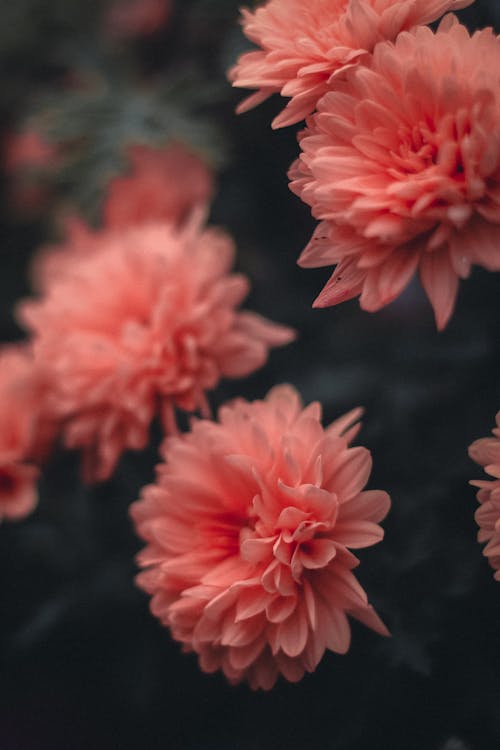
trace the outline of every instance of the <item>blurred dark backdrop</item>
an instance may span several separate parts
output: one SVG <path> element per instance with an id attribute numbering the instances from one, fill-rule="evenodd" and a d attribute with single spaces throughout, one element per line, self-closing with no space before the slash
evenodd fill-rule
<path id="1" fill-rule="evenodd" d="M 194 138 L 219 167 L 218 188 L 211 219 L 234 233 L 239 249 L 238 264 L 254 281 L 248 306 L 300 330 L 298 343 L 273 353 L 267 367 L 247 380 L 223 384 L 213 396 L 215 405 L 233 396 L 260 397 L 275 383 L 291 381 L 307 400 L 323 401 L 326 421 L 361 403 L 367 409 L 360 441 L 372 450 L 375 469 L 369 486 L 388 490 L 394 500 L 383 543 L 364 554 L 358 576 L 394 635 L 387 641 L 354 624 L 352 650 L 345 656 L 327 655 L 316 672 L 294 687 L 282 681 L 268 694 L 228 686 L 223 677 L 202 675 L 193 656 L 184 656 L 149 612 L 147 598 L 134 587 L 134 555 L 139 548 L 126 512 L 142 486 L 153 478 L 159 434 L 154 435 L 150 451 L 126 456 L 112 481 L 91 490 L 80 485 L 76 457 L 58 453 L 44 475 L 39 508 L 26 522 L 0 526 L 0 750 L 268 750 L 494 750 L 500 746 L 500 591 L 476 541 L 475 496 L 467 481 L 481 472 L 466 456 L 469 442 L 489 432 L 500 404 L 500 277 L 477 268 L 462 286 L 455 314 L 445 333 L 437 334 L 429 306 L 417 284 L 376 316 L 362 312 L 355 301 L 327 311 L 313 311 L 310 305 L 329 272 L 300 270 L 295 261 L 314 227 L 309 211 L 287 189 L 286 171 L 297 152 L 294 129 L 272 132 L 269 123 L 281 105 L 276 99 L 239 118 L 232 112 L 241 95 L 225 82 L 225 71 L 246 44 L 237 25 L 237 0 L 177 0 L 168 24 L 148 39 L 110 41 L 97 31 L 102 5 L 74 0 L 21 0 L 15 5 L 3 0 L 0 38 L 3 135 L 51 109 L 55 98 L 59 108 L 49 129 L 55 139 L 67 123 L 95 130 L 89 150 L 99 142 L 101 151 L 71 165 L 64 177 L 65 200 L 96 221 L 100 188 L 118 163 L 105 120 L 79 110 L 60 86 L 77 69 L 90 69 L 126 81 L 116 97 L 130 102 L 129 91 L 151 79 L 151 107 L 161 110 L 160 124 L 181 115 L 192 124 Z M 0 334 L 4 342 L 21 337 L 12 313 L 16 300 L 29 292 L 27 265 L 37 247 L 51 239 L 62 185 L 56 185 L 44 209 L 26 218 L 12 208 L 10 176 L 4 173 L 0 257 Z M 500 24 L 498 0 L 480 0 L 460 15 L 471 28 Z M 191 86 L 187 101 L 161 103 L 162 90 L 187 75 Z"/>

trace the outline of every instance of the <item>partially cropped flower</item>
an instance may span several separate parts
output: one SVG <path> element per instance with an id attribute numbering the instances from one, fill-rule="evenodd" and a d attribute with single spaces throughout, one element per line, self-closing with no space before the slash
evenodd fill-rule
<path id="1" fill-rule="evenodd" d="M 270 347 L 287 343 L 295 336 L 289 328 L 272 323 L 255 314 L 237 310 L 249 289 L 247 277 L 229 273 L 234 251 L 232 240 L 222 231 L 201 228 L 194 220 L 180 230 L 167 222 L 100 233 L 88 257 L 68 249 L 69 257 L 63 272 L 57 272 L 57 265 L 45 266 L 44 293 L 40 300 L 27 301 L 19 311 L 33 337 L 37 361 L 51 383 L 50 407 L 54 416 L 64 422 L 63 435 L 67 447 L 84 449 L 86 479 L 107 479 L 124 449 L 143 449 L 147 443 L 150 424 L 156 413 L 162 415 L 166 429 L 173 429 L 175 406 L 187 411 L 207 410 L 206 392 L 214 388 L 222 377 L 243 377 L 265 364 Z"/>
<path id="2" fill-rule="evenodd" d="M 480 506 L 476 512 L 475 517 L 480 529 L 478 533 L 478 542 L 486 544 L 483 553 L 488 559 L 490 564 L 495 571 L 494 578 L 500 582 L 500 411 L 496 416 L 496 428 L 492 429 L 493 437 L 478 439 L 469 447 L 469 455 L 477 463 L 482 466 L 492 479 L 488 480 L 477 480 L 470 482 L 479 489 L 477 496 Z"/>
<path id="3" fill-rule="evenodd" d="M 28 347 L 11 345 L 0 349 L 0 520 L 17 520 L 29 514 L 36 505 L 37 497 L 38 462 L 46 452 L 52 433 L 43 413 L 43 388 L 36 371 L 32 354 Z"/>
<path id="4" fill-rule="evenodd" d="M 294 683 L 316 668 L 326 649 L 343 654 L 350 648 L 350 615 L 382 635 L 388 634 L 352 571 L 360 562 L 350 550 L 377 544 L 384 535 L 379 523 L 387 513 L 391 502 L 386 492 L 363 490 L 371 472 L 371 457 L 368 449 L 348 446 L 358 431 L 359 408 L 323 429 L 321 425 L 321 406 L 315 402 L 304 409 L 296 392 L 290 385 L 273 388 L 264 401 L 247 402 L 241 399 L 220 408 L 219 422 L 195 421 L 189 434 L 167 439 L 156 484 L 145 488 L 141 500 L 132 506 L 132 516 L 139 535 L 148 543 L 137 559 L 145 570 L 138 575 L 138 584 L 152 596 L 151 610 L 188 652 L 196 652 L 203 672 L 222 670 L 232 684 L 247 680 L 252 688 L 271 689 L 280 674 Z"/>
<path id="5" fill-rule="evenodd" d="M 129 156 L 132 166 L 131 174 L 116 178 L 110 184 L 104 208 L 104 224 L 109 227 L 122 227 L 152 221 L 169 220 L 175 222 L 183 222 L 196 206 L 208 204 L 213 194 L 213 176 L 207 165 L 197 156 L 180 143 L 174 143 L 163 149 L 157 149 L 137 145 L 129 148 Z"/>
<path id="6" fill-rule="evenodd" d="M 360 295 L 361 308 L 373 312 L 390 303 L 401 293 L 417 270 L 435 313 L 438 329 L 444 328 L 453 311 L 460 278 L 466 278 L 473 263 L 491 270 L 500 270 L 500 44 L 490 28 L 470 36 L 452 15 L 445 18 L 436 33 L 425 27 L 401 34 L 395 43 L 382 43 L 375 48 L 371 67 L 350 71 L 338 91 L 326 94 L 301 137 L 302 154 L 291 170 L 291 189 L 312 207 L 313 215 L 322 221 L 298 264 L 311 267 L 338 264 L 333 275 L 314 304 L 322 308 Z"/>
<path id="7" fill-rule="evenodd" d="M 239 112 L 250 109 L 277 92 L 291 99 L 284 111 L 274 120 L 273 127 L 277 128 L 298 122 L 315 110 L 318 100 L 329 90 L 336 87 L 337 83 L 348 69 L 368 60 L 369 54 L 379 41 L 394 40 L 400 31 L 409 29 L 418 24 L 426 24 L 437 19 L 447 11 L 462 8 L 471 4 L 474 0 L 269 0 L 254 11 L 242 9 L 242 21 L 244 34 L 261 49 L 243 54 L 229 74 L 234 86 L 258 90 L 240 104 Z"/>
<path id="8" fill-rule="evenodd" d="M 106 26 L 109 33 L 113 36 L 124 39 L 151 35 L 163 27 L 169 19 L 172 9 L 172 0 L 111 0 L 111 4 L 106 17 Z"/>

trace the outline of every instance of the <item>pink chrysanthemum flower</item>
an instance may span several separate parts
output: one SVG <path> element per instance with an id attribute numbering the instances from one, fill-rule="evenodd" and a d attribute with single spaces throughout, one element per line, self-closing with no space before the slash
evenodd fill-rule
<path id="1" fill-rule="evenodd" d="M 422 284 L 434 309 L 438 329 L 444 329 L 454 308 L 460 278 L 466 278 L 474 262 L 490 270 L 500 270 L 500 44 L 490 28 L 470 35 L 454 16 L 447 16 L 435 34 L 425 26 L 400 35 L 395 43 L 382 43 L 375 48 L 371 69 L 361 67 L 349 72 L 344 83 L 323 98 L 300 139 L 302 154 L 290 171 L 291 189 L 312 207 L 314 217 L 323 220 L 298 262 L 306 268 L 338 264 L 334 273 L 314 304 L 320 307 L 329 306 L 360 295 L 361 308 L 374 312 L 396 299 L 418 268 Z"/>
<path id="2" fill-rule="evenodd" d="M 291 99 L 284 111 L 273 121 L 273 127 L 278 128 L 298 122 L 315 110 L 317 102 L 326 92 L 334 87 L 346 70 L 368 59 L 370 53 L 379 41 L 395 39 L 398 33 L 419 24 L 426 24 L 437 19 L 447 11 L 462 8 L 471 4 L 474 0 L 270 0 L 253 11 L 242 9 L 242 21 L 244 34 L 261 49 L 243 54 L 229 74 L 234 86 L 258 90 L 239 105 L 238 112 L 246 111 L 278 92 Z"/>
<path id="3" fill-rule="evenodd" d="M 140 145 L 132 146 L 128 152 L 132 167 L 131 174 L 116 178 L 110 183 L 104 207 L 104 224 L 108 227 L 121 227 L 153 221 L 168 220 L 174 222 L 183 222 L 196 206 L 208 204 L 212 198 L 214 187 L 212 173 L 205 163 L 197 156 L 179 143 L 174 143 L 164 149 L 155 149 Z"/>
<path id="4" fill-rule="evenodd" d="M 475 518 L 480 528 L 477 539 L 481 543 L 487 542 L 483 552 L 488 559 L 492 567 L 495 571 L 494 578 L 500 582 L 500 411 L 496 416 L 496 428 L 492 429 L 493 437 L 478 439 L 469 447 L 469 455 L 477 463 L 482 466 L 493 479 L 489 480 L 475 480 L 470 483 L 479 488 L 477 495 L 480 506 L 476 512 Z"/>
<path id="5" fill-rule="evenodd" d="M 167 223 L 103 232 L 87 259 L 79 251 L 73 267 L 68 263 L 63 272 L 43 281 L 45 293 L 39 301 L 28 301 L 20 308 L 21 317 L 33 335 L 36 357 L 51 383 L 50 408 L 57 418 L 64 421 L 64 440 L 67 447 L 84 449 L 84 472 L 87 480 L 108 478 L 124 449 L 142 449 L 147 443 L 150 423 L 156 413 L 162 413 L 166 429 L 173 429 L 174 406 L 188 411 L 207 410 L 206 392 L 214 388 L 222 377 L 243 377 L 265 364 L 270 347 L 287 343 L 295 336 L 289 328 L 272 323 L 255 314 L 237 310 L 249 289 L 247 277 L 229 273 L 234 251 L 232 240 L 222 231 L 201 228 L 195 220 L 180 230 Z"/>
<path id="6" fill-rule="evenodd" d="M 43 399 L 42 383 L 38 380 L 32 355 L 27 347 L 11 345 L 0 350 L 0 520 L 18 520 L 29 514 L 35 506 L 37 501 L 36 482 L 38 478 L 37 462 L 45 454 L 52 437 L 52 432 L 42 417 Z"/>
<path id="7" fill-rule="evenodd" d="M 321 406 L 316 402 L 304 409 L 294 388 L 282 385 L 272 390 L 264 401 L 247 402 L 239 399 L 219 409 L 219 422 L 195 421 L 190 433 L 165 440 L 163 465 L 159 467 L 157 483 L 146 488 L 131 512 L 139 535 L 148 543 L 138 558 L 144 570 L 138 577 L 139 585 L 152 595 L 151 610 L 187 650 L 197 652 L 201 668 L 208 673 L 221 669 L 232 684 L 246 679 L 252 688 L 271 689 L 280 674 L 293 683 L 316 668 L 326 649 L 344 654 L 350 646 L 349 614 L 384 636 L 389 634 L 351 571 L 360 563 L 350 550 L 374 545 L 384 537 L 379 524 L 391 506 L 389 496 L 383 491 L 363 491 L 371 470 L 371 457 L 368 449 L 348 446 L 358 431 L 359 408 L 323 429 L 321 425 Z"/>

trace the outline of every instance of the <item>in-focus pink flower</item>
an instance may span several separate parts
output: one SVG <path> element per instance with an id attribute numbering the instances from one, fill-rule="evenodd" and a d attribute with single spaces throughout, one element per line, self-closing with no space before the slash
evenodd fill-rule
<path id="1" fill-rule="evenodd" d="M 106 29 L 113 36 L 124 39 L 151 35 L 163 27 L 169 19 L 172 9 L 172 0 L 113 0 L 106 16 Z"/>
<path id="2" fill-rule="evenodd" d="M 321 406 L 316 402 L 304 409 L 296 392 L 290 385 L 274 388 L 264 401 L 247 402 L 239 399 L 219 409 L 219 422 L 194 421 L 191 433 L 167 439 L 163 450 L 165 462 L 158 469 L 157 484 L 145 488 L 141 500 L 130 509 L 138 534 L 148 543 L 137 559 L 145 570 L 138 575 L 138 584 L 152 596 L 151 609 L 187 651 L 196 651 L 203 672 L 222 670 L 232 684 L 246 679 L 252 688 L 271 689 L 280 674 L 293 683 L 316 668 L 326 649 L 344 654 L 351 644 L 348 614 L 383 635 L 389 635 L 352 571 L 360 562 L 350 550 L 374 545 L 384 537 L 379 524 L 391 506 L 389 496 L 383 491 L 363 491 L 371 470 L 371 455 L 365 447 L 348 447 L 359 427 L 360 408 L 351 412 L 324 429 L 321 425 Z"/>
<path id="3" fill-rule="evenodd" d="M 45 453 L 52 438 L 52 433 L 43 417 L 43 392 L 42 385 L 37 376 L 31 352 L 26 346 L 4 346 L 0 351 L 0 519 L 17 520 L 26 516 L 33 510 L 37 501 L 36 483 L 39 471 L 36 464 Z"/>
<path id="4" fill-rule="evenodd" d="M 489 480 L 475 480 L 470 483 L 479 488 L 477 495 L 480 506 L 476 512 L 475 517 L 480 529 L 478 533 L 478 541 L 481 543 L 488 542 L 482 553 L 488 558 L 490 564 L 495 571 L 494 578 L 500 582 L 500 411 L 496 416 L 496 428 L 492 429 L 493 437 L 478 439 L 469 447 L 469 455 L 477 463 L 482 466 L 493 479 Z"/>
<path id="5" fill-rule="evenodd" d="M 242 21 L 244 34 L 261 49 L 243 54 L 228 74 L 234 86 L 258 90 L 240 104 L 238 111 L 243 112 L 255 106 L 277 92 L 291 99 L 286 108 L 273 122 L 273 127 L 278 128 L 298 122 L 315 110 L 317 102 L 327 91 L 332 89 L 347 70 L 367 60 L 375 45 L 382 40 L 394 40 L 400 31 L 409 29 L 418 24 L 426 24 L 437 19 L 447 11 L 462 8 L 471 4 L 474 0 L 270 0 L 253 11 L 242 9 Z"/>
<path id="6" fill-rule="evenodd" d="M 123 450 L 145 448 L 151 420 L 161 412 L 167 430 L 173 428 L 174 406 L 190 412 L 207 409 L 206 392 L 214 388 L 222 377 L 243 377 L 265 364 L 270 347 L 291 342 L 294 332 L 252 313 L 237 310 L 250 288 L 246 276 L 229 273 L 234 253 L 232 240 L 220 230 L 201 228 L 198 219 L 178 229 L 167 222 L 101 233 L 87 258 L 81 251 L 67 251 L 73 263 L 66 263 L 61 273 L 53 263 L 42 282 L 44 296 L 21 306 L 20 315 L 33 336 L 37 361 L 52 385 L 49 402 L 52 413 L 64 422 L 63 438 L 67 447 L 84 449 L 86 479 L 103 480 L 110 476 Z"/>
<path id="7" fill-rule="evenodd" d="M 319 307 L 330 306 L 359 295 L 362 309 L 373 312 L 390 303 L 401 293 L 417 270 L 435 313 L 438 328 L 443 330 L 453 311 L 460 278 L 467 278 L 472 263 L 493 270 L 500 270 L 500 44 L 490 28 L 470 35 L 454 16 L 446 16 L 436 33 L 425 27 L 401 34 L 394 43 L 382 43 L 375 48 L 371 66 L 349 71 L 337 91 L 325 95 L 300 138 L 302 153 L 290 170 L 291 189 L 312 207 L 314 217 L 323 220 L 298 262 L 306 268 L 337 264 L 336 270 L 314 304 Z"/>
<path id="8" fill-rule="evenodd" d="M 211 200 L 214 188 L 212 172 L 204 162 L 180 143 L 174 143 L 164 149 L 158 149 L 137 145 L 130 148 L 128 153 L 132 166 L 131 174 L 116 178 L 110 183 L 104 209 L 104 224 L 109 227 L 122 227 L 152 221 L 170 220 L 177 223 L 185 220 L 196 205 L 207 205 Z"/>

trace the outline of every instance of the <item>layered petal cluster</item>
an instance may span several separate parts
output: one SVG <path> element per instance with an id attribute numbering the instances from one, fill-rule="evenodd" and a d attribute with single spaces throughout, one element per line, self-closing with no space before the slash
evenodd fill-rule
<path id="1" fill-rule="evenodd" d="M 103 231 L 91 242 L 91 251 L 86 257 L 81 247 L 65 250 L 70 255 L 60 270 L 52 257 L 42 280 L 43 295 L 38 299 L 25 302 L 20 308 L 20 317 L 32 335 L 38 366 L 44 370 L 51 387 L 49 402 L 52 414 L 63 423 L 63 438 L 67 447 L 84 449 L 84 473 L 88 480 L 109 478 L 123 449 L 142 449 L 147 443 L 150 423 L 156 413 L 161 412 L 167 429 L 173 429 L 174 406 L 189 411 L 207 408 L 205 392 L 214 388 L 222 377 L 243 377 L 263 365 L 272 346 L 288 343 L 295 336 L 289 328 L 272 323 L 255 314 L 237 309 L 250 288 L 246 276 L 230 273 L 234 251 L 232 240 L 222 231 L 202 228 L 198 220 L 179 229 L 168 223 L 150 224 L 135 228 Z"/>
<path id="2" fill-rule="evenodd" d="M 322 222 L 298 262 L 306 268 L 337 264 L 335 272 L 314 304 L 327 307 L 359 295 L 362 309 L 376 311 L 396 299 L 417 270 L 435 313 L 438 329 L 444 328 L 453 311 L 460 278 L 467 278 L 472 263 L 493 270 L 500 270 L 500 44 L 490 28 L 470 35 L 454 16 L 446 16 L 436 33 L 425 27 L 400 34 L 395 43 L 381 43 L 375 49 L 370 67 L 360 67 L 349 72 L 337 91 L 325 95 L 300 138 L 302 153 L 290 170 L 291 189 L 312 207 L 313 215 Z"/>
<path id="3" fill-rule="evenodd" d="M 37 500 L 36 482 L 38 477 L 37 463 L 46 451 L 52 436 L 43 416 L 43 389 L 35 368 L 32 353 L 26 346 L 5 346 L 0 352 L 0 520 L 18 520 L 29 514 L 35 507 Z"/>
<path id="4" fill-rule="evenodd" d="M 240 105 L 239 112 L 247 111 L 277 92 L 291 99 L 284 111 L 273 121 L 273 127 L 278 128 L 298 122 L 315 110 L 318 100 L 336 85 L 347 69 L 366 61 L 377 42 L 395 39 L 400 31 L 409 29 L 418 24 L 426 24 L 437 19 L 447 11 L 462 8 L 471 4 L 474 0 L 269 0 L 254 11 L 242 9 L 242 22 L 244 34 L 261 49 L 244 53 L 228 74 L 234 86 L 258 90 Z"/>
<path id="5" fill-rule="evenodd" d="M 116 178 L 110 183 L 104 206 L 104 222 L 107 227 L 124 227 L 152 221 L 168 220 L 174 222 L 183 222 L 197 205 L 208 205 L 212 197 L 214 189 L 212 172 L 200 158 L 180 143 L 174 143 L 163 149 L 156 149 L 139 145 L 132 146 L 128 153 L 132 168 L 130 174 Z"/>
<path id="6" fill-rule="evenodd" d="M 476 510 L 475 518 L 479 526 L 478 539 L 480 543 L 486 543 L 483 553 L 488 559 L 490 564 L 495 571 L 494 578 L 500 582 L 500 411 L 496 416 L 496 427 L 492 430 L 493 436 L 477 440 L 469 447 L 469 455 L 477 463 L 482 466 L 492 479 L 488 480 L 475 480 L 470 483 L 478 488 L 477 498 L 481 506 Z"/>
<path id="7" fill-rule="evenodd" d="M 387 513 L 391 502 L 385 492 L 363 490 L 371 472 L 371 455 L 365 447 L 348 447 L 358 430 L 359 408 L 324 429 L 321 425 L 321 406 L 315 402 L 304 409 L 296 392 L 291 386 L 278 386 L 262 401 L 236 400 L 220 409 L 218 422 L 194 421 L 190 433 L 167 439 L 156 484 L 146 488 L 131 510 L 138 534 L 148 543 L 137 559 L 144 570 L 138 577 L 138 584 L 152 596 L 151 609 L 187 651 L 196 651 L 203 672 L 222 670 L 232 684 L 247 680 L 252 688 L 271 689 L 280 674 L 293 683 L 316 668 L 326 649 L 344 654 L 350 646 L 349 614 L 384 636 L 388 634 L 352 571 L 360 562 L 350 550 L 374 545 L 384 537 L 379 523 Z"/>

